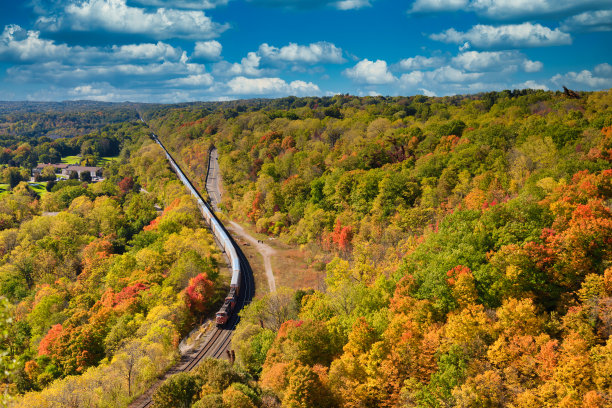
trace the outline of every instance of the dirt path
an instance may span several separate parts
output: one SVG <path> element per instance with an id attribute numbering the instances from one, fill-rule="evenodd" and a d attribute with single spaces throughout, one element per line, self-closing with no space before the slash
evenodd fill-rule
<path id="1" fill-rule="evenodd" d="M 276 285 L 271 263 L 271 259 L 270 257 L 276 254 L 276 250 L 251 236 L 241 225 L 233 221 L 230 221 L 232 232 L 251 243 L 252 246 L 255 247 L 262 256 L 265 270 L 270 292 L 272 293 L 276 291 Z"/>
<path id="2" fill-rule="evenodd" d="M 233 221 L 230 221 L 232 232 L 249 242 L 262 256 L 269 288 L 271 293 L 276 291 L 276 284 L 270 257 L 276 254 L 276 250 L 268 245 L 250 235 L 241 225 Z M 213 207 L 215 211 L 219 211 L 218 205 L 221 199 L 222 190 L 221 179 L 218 163 L 218 154 L 216 149 L 213 149 L 210 154 L 210 166 L 208 170 L 208 177 L 206 187 Z"/>

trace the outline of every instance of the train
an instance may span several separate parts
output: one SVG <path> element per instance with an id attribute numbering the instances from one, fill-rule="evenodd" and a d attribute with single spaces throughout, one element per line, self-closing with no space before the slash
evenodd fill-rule
<path id="1" fill-rule="evenodd" d="M 233 243 L 225 229 L 219 221 L 208 204 L 203 200 L 201 196 L 186 177 L 165 147 L 153 132 L 152 137 L 157 144 L 162 148 L 171 166 L 181 181 L 195 198 L 205 220 L 223 251 L 229 259 L 232 273 L 229 292 L 225 299 L 223 304 L 215 316 L 215 322 L 218 327 L 223 327 L 228 321 L 235 309 L 240 291 L 241 273 L 241 267 L 238 255 Z M 143 123 L 145 122 L 140 118 Z"/>

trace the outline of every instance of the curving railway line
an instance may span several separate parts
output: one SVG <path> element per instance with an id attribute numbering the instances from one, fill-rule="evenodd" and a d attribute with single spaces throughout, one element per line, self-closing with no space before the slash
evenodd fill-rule
<path id="1" fill-rule="evenodd" d="M 195 198 L 206 221 L 212 232 L 216 242 L 224 253 L 232 270 L 232 288 L 238 287 L 238 296 L 234 311 L 224 325 L 215 327 L 201 348 L 189 354 L 182 356 L 180 362 L 162 376 L 159 381 L 131 404 L 129 408 L 149 408 L 153 406 L 152 396 L 155 390 L 165 379 L 174 374 L 193 370 L 203 358 L 209 357 L 216 358 L 224 358 L 229 346 L 234 329 L 239 320 L 238 315 L 239 310 L 250 302 L 255 292 L 255 286 L 252 271 L 247 258 L 214 213 L 213 208 L 217 209 L 219 197 L 211 195 L 211 203 L 206 202 L 185 175 L 171 155 L 155 134 L 151 132 L 151 137 L 163 150 L 170 165 L 180 180 Z M 211 168 L 217 168 L 211 165 L 211 160 L 217 160 L 216 149 L 212 149 L 208 159 L 207 184 L 208 182 Z M 215 173 L 212 177 L 219 177 Z"/>

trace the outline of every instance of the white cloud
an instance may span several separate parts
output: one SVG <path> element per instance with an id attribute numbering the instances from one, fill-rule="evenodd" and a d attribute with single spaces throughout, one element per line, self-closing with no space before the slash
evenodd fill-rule
<path id="1" fill-rule="evenodd" d="M 358 9 L 371 6 L 370 0 L 248 0 L 247 1 L 260 5 L 275 7 L 303 9 L 309 9 L 330 6 L 342 10 L 347 10 Z"/>
<path id="2" fill-rule="evenodd" d="M 544 90 L 546 91 L 550 89 L 545 85 L 532 80 L 528 80 L 522 83 L 514 84 L 512 86 L 513 89 L 531 89 Z"/>
<path id="3" fill-rule="evenodd" d="M 193 9 L 195 10 L 212 9 L 220 6 L 224 6 L 228 4 L 228 0 L 131 0 L 135 3 L 146 6 L 162 7 L 169 8 Z"/>
<path id="4" fill-rule="evenodd" d="M 359 83 L 371 84 L 372 85 L 388 84 L 396 81 L 396 78 L 389 72 L 386 61 L 382 60 L 372 61 L 365 59 L 358 62 L 354 67 L 344 70 L 343 73 L 348 77 Z"/>
<path id="5" fill-rule="evenodd" d="M 189 76 L 177 78 L 166 81 L 167 84 L 172 87 L 193 87 L 208 87 L 214 84 L 214 79 L 211 74 L 205 73 L 200 74 L 190 75 Z"/>
<path id="6" fill-rule="evenodd" d="M 536 72 L 542 69 L 542 63 L 538 61 L 532 61 L 528 59 L 521 53 L 517 51 L 507 51 L 485 52 L 469 51 L 460 54 L 452 59 L 452 64 L 468 71 L 478 71 L 482 72 L 515 70 L 519 67 L 527 72 Z"/>
<path id="7" fill-rule="evenodd" d="M 160 8 L 151 13 L 144 9 L 127 6 L 126 0 L 87 0 L 78 4 L 70 4 L 66 6 L 62 13 L 49 17 L 40 17 L 36 23 L 41 27 L 50 31 L 60 31 L 66 29 L 77 31 L 90 31 L 101 30 L 120 33 L 140 34 L 159 39 L 176 38 L 199 39 L 207 39 L 216 37 L 229 27 L 214 22 L 201 11 L 189 11 Z"/>
<path id="8" fill-rule="evenodd" d="M 416 0 L 413 5 L 409 12 L 425 12 L 448 11 L 452 11 L 464 9 L 468 6 L 469 2 L 468 0 Z"/>
<path id="9" fill-rule="evenodd" d="M 463 10 L 468 11 L 472 11 L 480 15 L 493 19 L 501 20 L 543 17 L 550 16 L 569 15 L 580 11 L 601 9 L 610 7 L 610 0 L 416 0 L 409 12 L 419 13 L 426 12 L 447 12 Z"/>
<path id="10" fill-rule="evenodd" d="M 295 81 L 288 83 L 280 78 L 248 78 L 240 76 L 230 80 L 227 84 L 231 94 L 242 95 L 277 95 L 281 94 L 302 95 L 317 95 L 321 93 L 319 87 L 311 82 Z"/>
<path id="11" fill-rule="evenodd" d="M 195 44 L 193 56 L 197 58 L 201 58 L 207 60 L 215 60 L 219 58 L 221 54 L 222 50 L 222 46 L 219 42 L 215 40 L 200 42 L 196 42 Z"/>
<path id="12" fill-rule="evenodd" d="M 416 57 L 407 58 L 400 61 L 397 65 L 398 69 L 405 70 L 405 71 L 412 70 L 416 70 L 426 68 L 432 68 L 437 67 L 443 64 L 445 60 L 441 57 L 434 57 L 414 56 Z"/>
<path id="13" fill-rule="evenodd" d="M 51 60 L 64 58 L 70 53 L 70 49 L 66 44 L 57 45 L 52 41 L 39 38 L 40 33 L 37 31 L 27 31 L 17 25 L 6 25 L 0 37 L 0 61 L 10 61 L 29 62 Z"/>
<path id="14" fill-rule="evenodd" d="M 433 71 L 428 71 L 426 74 L 430 80 L 440 83 L 459 82 L 459 83 L 476 80 L 483 75 L 480 73 L 466 73 L 462 71 L 449 66 L 445 66 L 437 69 Z"/>
<path id="15" fill-rule="evenodd" d="M 164 88 L 143 90 L 141 89 L 131 89 L 124 87 L 117 88 L 106 82 L 93 82 L 87 84 L 81 85 L 66 89 L 51 86 L 28 96 L 28 100 L 91 100 L 111 102 L 136 101 L 143 101 L 160 103 L 174 103 L 202 99 L 203 94 L 198 90 L 193 91 L 179 90 L 169 90 Z"/>
<path id="16" fill-rule="evenodd" d="M 117 46 L 112 46 L 113 58 L 119 58 L 123 60 L 145 60 L 149 61 L 158 60 L 175 60 L 180 58 L 182 54 L 181 50 L 173 47 L 170 45 L 159 41 L 157 44 L 146 43 Z"/>
<path id="17" fill-rule="evenodd" d="M 595 75 L 590 70 L 583 70 L 579 72 L 569 72 L 563 75 L 559 74 L 556 75 L 550 80 L 558 86 L 565 86 L 582 90 L 598 90 L 607 89 L 612 87 L 612 70 L 608 64 L 601 64 L 594 68 Z"/>
<path id="18" fill-rule="evenodd" d="M 603 63 L 596 66 L 595 65 L 594 72 L 595 74 L 602 77 L 612 77 L 612 65 L 611 65 L 607 63 Z"/>
<path id="19" fill-rule="evenodd" d="M 570 17 L 562 22 L 561 29 L 567 31 L 612 31 L 612 10 L 599 10 L 595 11 L 589 11 Z"/>
<path id="20" fill-rule="evenodd" d="M 466 72 L 450 66 L 443 66 L 431 71 L 413 71 L 402 75 L 399 79 L 399 84 L 401 88 L 406 89 L 420 90 L 425 88 L 434 89 L 456 84 L 465 87 L 470 83 L 474 82 L 481 78 L 484 74 L 482 73 Z"/>
<path id="21" fill-rule="evenodd" d="M 347 10 L 358 9 L 371 6 L 370 1 L 368 0 L 342 0 L 334 3 L 335 7 L 340 10 Z"/>
<path id="22" fill-rule="evenodd" d="M 278 48 L 265 43 L 261 44 L 256 52 L 250 52 L 238 63 L 232 63 L 225 61 L 221 61 L 213 65 L 213 73 L 217 76 L 269 76 L 276 75 L 281 68 L 285 68 L 289 63 L 293 72 L 307 72 L 311 74 L 319 74 L 323 72 L 323 67 L 312 67 L 312 65 L 328 63 L 336 64 L 345 62 L 342 49 L 329 42 L 318 42 L 307 45 L 299 45 L 294 43 Z"/>
<path id="23" fill-rule="evenodd" d="M 13 83 L 37 83 L 52 84 L 67 87 L 71 87 L 90 82 L 107 82 L 115 86 L 129 85 L 133 87 L 152 81 L 167 81 L 171 79 L 206 73 L 203 65 L 188 63 L 183 59 L 176 62 L 165 61 L 161 63 L 134 64 L 130 63 L 87 65 L 74 66 L 55 61 L 42 63 L 34 65 L 17 65 L 7 69 L 6 76 Z"/>
<path id="24" fill-rule="evenodd" d="M 114 45 L 110 47 L 93 47 L 69 46 L 65 44 L 56 44 L 53 40 L 41 39 L 39 31 L 27 31 L 16 25 L 10 25 L 5 27 L 3 32 L 0 36 L 0 60 L 25 63 L 55 61 L 88 66 L 99 65 L 114 65 L 132 62 L 178 61 L 182 58 L 186 58 L 183 51 L 163 42 L 121 45 L 121 46 Z"/>
<path id="25" fill-rule="evenodd" d="M 299 45 L 294 43 L 290 43 L 286 46 L 279 48 L 264 43 L 259 47 L 258 54 L 264 58 L 271 61 L 277 61 L 310 64 L 327 63 L 340 64 L 346 61 L 342 55 L 342 49 L 329 42 L 318 42 L 307 45 Z"/>
<path id="26" fill-rule="evenodd" d="M 497 26 L 481 25 L 476 25 L 466 32 L 461 32 L 457 31 L 453 28 L 449 29 L 442 33 L 429 35 L 431 39 L 448 43 L 453 43 L 460 44 L 468 40 L 471 45 L 480 48 L 511 48 L 536 47 L 562 45 L 567 45 L 571 44 L 572 40 L 570 35 L 557 29 L 552 30 L 539 24 L 527 23 Z"/>
<path id="27" fill-rule="evenodd" d="M 241 63 L 229 63 L 224 61 L 214 64 L 213 69 L 213 74 L 221 76 L 238 76 L 240 75 L 257 76 L 263 75 L 265 71 L 260 68 L 261 57 L 256 52 L 249 52 L 246 57 L 242 58 Z"/>
<path id="28" fill-rule="evenodd" d="M 425 77 L 425 73 L 421 71 L 412 71 L 414 72 L 407 73 L 402 75 L 399 80 L 401 84 L 405 87 L 412 87 L 419 84 L 424 81 Z"/>
<path id="29" fill-rule="evenodd" d="M 539 61 L 524 60 L 522 64 L 524 72 L 538 72 L 543 68 L 543 64 Z"/>
<path id="30" fill-rule="evenodd" d="M 433 92 L 424 88 L 420 88 L 419 91 L 421 91 L 423 95 L 424 95 L 428 97 L 435 97 L 437 96 L 436 93 Z"/>
<path id="31" fill-rule="evenodd" d="M 430 71 L 413 71 L 402 75 L 398 81 L 399 88 L 407 92 L 415 92 L 424 93 L 430 95 L 446 95 L 471 92 L 472 91 L 476 92 L 491 84 L 481 82 L 482 79 L 487 77 L 486 73 L 476 72 L 466 72 L 451 66 L 446 65 Z M 494 74 L 487 74 L 492 80 L 495 76 Z"/>

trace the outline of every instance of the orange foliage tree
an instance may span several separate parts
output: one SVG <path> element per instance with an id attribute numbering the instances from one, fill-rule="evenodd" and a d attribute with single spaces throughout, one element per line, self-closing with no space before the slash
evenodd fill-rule
<path id="1" fill-rule="evenodd" d="M 185 298 L 186 304 L 192 314 L 199 315 L 205 312 L 209 306 L 214 293 L 214 283 L 209 279 L 207 273 L 201 273 L 190 280 L 189 284 L 185 290 Z"/>

